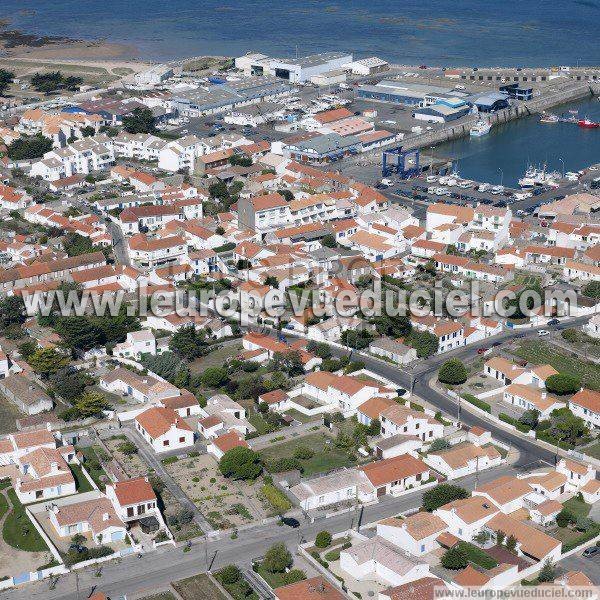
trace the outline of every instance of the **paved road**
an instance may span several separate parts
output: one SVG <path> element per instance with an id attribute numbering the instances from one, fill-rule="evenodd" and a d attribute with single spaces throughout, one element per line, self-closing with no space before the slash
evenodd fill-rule
<path id="1" fill-rule="evenodd" d="M 120 227 L 111 221 L 107 226 L 108 230 L 112 238 L 112 247 L 116 259 L 119 264 L 130 265 L 130 261 L 127 241 L 125 239 Z"/>
<path id="2" fill-rule="evenodd" d="M 238 539 L 232 541 L 229 537 L 208 542 L 200 541 L 194 543 L 190 552 L 184 553 L 182 548 L 163 547 L 140 558 L 133 556 L 106 563 L 102 570 L 102 577 L 96 578 L 94 569 L 84 570 L 79 574 L 79 598 L 76 592 L 76 579 L 73 573 L 61 577 L 54 590 L 50 590 L 47 581 L 32 583 L 0 594 L 0 600 L 82 600 L 88 597 L 92 587 L 96 586 L 110 597 L 116 597 L 120 595 L 149 594 L 167 586 L 169 582 L 185 578 L 210 569 L 215 570 L 233 562 L 247 568 L 253 559 L 261 557 L 269 547 L 278 542 L 285 542 L 293 552 L 300 541 L 313 539 L 319 531 L 326 529 L 333 533 L 339 533 L 356 526 L 358 514 L 354 511 L 327 519 L 318 519 L 314 523 L 304 522 L 299 529 L 273 526 L 261 527 L 240 531 Z M 383 497 L 378 504 L 364 508 L 361 524 L 367 524 L 421 506 L 422 491 L 415 491 L 399 498 Z M 512 467 L 502 467 L 466 477 L 460 480 L 460 485 L 470 489 L 485 483 L 503 475 L 516 473 Z"/>

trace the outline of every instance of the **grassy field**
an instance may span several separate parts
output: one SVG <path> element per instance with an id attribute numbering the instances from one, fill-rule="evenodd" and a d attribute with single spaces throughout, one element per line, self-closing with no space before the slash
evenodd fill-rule
<path id="1" fill-rule="evenodd" d="M 499 564 L 494 558 L 489 555 L 483 550 L 468 542 L 459 542 L 458 547 L 467 553 L 469 561 L 486 569 L 490 569 L 495 567 Z"/>
<path id="2" fill-rule="evenodd" d="M 210 579 L 207 574 L 200 574 L 189 578 L 178 581 L 172 584 L 176 592 L 185 600 L 227 600 L 223 594 Z"/>
<path id="3" fill-rule="evenodd" d="M 304 446 L 310 448 L 314 451 L 314 456 L 309 459 L 301 460 L 304 478 L 315 474 L 326 472 L 337 468 L 353 466 L 357 464 L 357 458 L 349 456 L 348 450 L 336 448 L 332 437 L 322 433 L 316 433 L 275 445 L 260 452 L 262 460 L 266 463 L 282 458 L 293 458 L 295 449 L 299 446 Z"/>
<path id="4" fill-rule="evenodd" d="M 211 351 L 205 356 L 197 359 L 190 364 L 190 369 L 192 373 L 201 373 L 209 367 L 222 367 L 227 360 L 228 359 L 237 356 L 242 351 L 242 347 L 241 343 L 231 343 L 222 345 L 221 347 Z"/>
<path id="5" fill-rule="evenodd" d="M 107 478 L 106 474 L 100 465 L 97 455 L 95 447 L 83 447 L 77 449 L 82 452 L 82 453 L 86 460 L 85 465 L 87 471 L 100 490 L 104 490 L 105 485 L 101 478 Z M 100 450 L 102 449 L 98 448 L 96 449 Z"/>
<path id="6" fill-rule="evenodd" d="M 6 498 L 3 494 L 0 494 L 0 520 L 8 510 L 9 508 L 8 502 Z"/>
<path id="7" fill-rule="evenodd" d="M 94 489 L 87 478 L 83 473 L 81 465 L 74 465 L 73 463 L 70 467 L 76 482 L 76 488 L 78 493 L 84 493 L 90 491 Z"/>
<path id="8" fill-rule="evenodd" d="M 12 505 L 12 510 L 7 516 L 4 522 L 2 534 L 5 542 L 11 546 L 20 550 L 28 552 L 40 552 L 47 551 L 48 547 L 31 522 L 25 511 L 25 509 L 18 499 L 12 487 L 7 491 Z"/>
<path id="9" fill-rule="evenodd" d="M 285 411 L 285 414 L 293 418 L 301 423 L 307 423 L 313 421 L 318 422 L 322 422 L 322 415 L 314 416 L 309 416 L 302 413 L 295 409 L 290 409 Z"/>
<path id="10" fill-rule="evenodd" d="M 169 591 L 165 591 L 160 593 L 149 596 L 145 596 L 145 597 L 138 599 L 141 600 L 176 600 L 175 596 Z"/>
<path id="11" fill-rule="evenodd" d="M 584 361 L 579 357 L 573 357 L 566 352 L 546 342 L 539 340 L 524 340 L 513 353 L 517 356 L 535 364 L 549 364 L 555 368 L 559 372 L 580 378 L 583 386 L 593 390 L 600 390 L 600 365 L 590 363 Z"/>
<path id="12" fill-rule="evenodd" d="M 16 431 L 16 420 L 24 416 L 16 407 L 0 394 L 0 434 L 7 434 Z"/>
<path id="13" fill-rule="evenodd" d="M 591 509 L 590 505 L 580 500 L 576 496 L 563 503 L 563 506 L 570 511 L 577 517 L 587 517 Z"/>

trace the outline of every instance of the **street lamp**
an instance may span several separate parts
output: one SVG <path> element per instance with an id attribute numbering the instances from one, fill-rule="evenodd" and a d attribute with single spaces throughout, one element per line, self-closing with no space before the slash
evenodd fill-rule
<path id="1" fill-rule="evenodd" d="M 563 158 L 559 157 L 558 160 L 561 162 L 562 166 L 562 176 L 564 179 L 565 175 L 565 164 Z"/>

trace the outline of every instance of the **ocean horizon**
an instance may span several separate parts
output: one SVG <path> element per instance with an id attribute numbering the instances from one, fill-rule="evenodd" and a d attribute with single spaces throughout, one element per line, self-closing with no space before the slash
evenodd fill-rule
<path id="1" fill-rule="evenodd" d="M 278 56 L 293 56 L 333 50 L 348 51 L 359 57 L 376 55 L 398 64 L 426 64 L 444 66 L 507 66 L 600 65 L 600 47 L 597 34 L 600 17 L 600 0 L 572 0 L 551 4 L 540 0 L 485 3 L 480 0 L 430 0 L 425 2 L 414 0 L 373 0 L 367 4 L 356 0 L 342 2 L 309 0 L 248 0 L 241 4 L 225 0 L 206 0 L 199 2 L 188 0 L 106 0 L 101 3 L 91 0 L 4 0 L 0 5 L 0 19 L 10 19 L 10 28 L 40 35 L 57 35 L 83 39 L 104 39 L 133 46 L 139 50 L 140 58 L 160 61 L 202 55 L 234 56 L 253 51 Z"/>

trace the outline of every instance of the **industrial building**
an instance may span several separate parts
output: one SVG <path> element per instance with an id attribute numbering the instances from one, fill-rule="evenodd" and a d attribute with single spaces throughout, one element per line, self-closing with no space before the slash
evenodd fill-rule
<path id="1" fill-rule="evenodd" d="M 252 75 L 256 76 L 269 75 L 295 83 L 305 83 L 310 81 L 312 77 L 316 77 L 325 73 L 342 69 L 348 64 L 352 62 L 353 58 L 351 54 L 340 52 L 328 52 L 292 59 L 270 58 L 266 55 L 255 53 L 236 58 L 235 63 L 236 68 L 243 70 L 246 75 Z"/>
<path id="2" fill-rule="evenodd" d="M 277 79 L 270 78 L 250 78 L 239 81 L 220 84 L 179 92 L 172 99 L 173 107 L 183 116 L 195 117 L 232 110 L 238 107 L 257 103 L 266 100 L 271 100 L 289 95 L 293 90 L 291 86 Z"/>
<path id="3" fill-rule="evenodd" d="M 436 103 L 436 104 L 421 108 L 418 108 L 412 115 L 414 119 L 430 122 L 444 123 L 455 120 L 467 115 L 471 110 L 470 106 L 464 103 L 462 105 L 453 107 L 440 103 Z"/>
<path id="4" fill-rule="evenodd" d="M 417 83 L 411 83 L 394 80 L 384 80 L 375 85 L 368 85 L 360 86 L 357 91 L 357 97 L 361 99 L 400 104 L 411 106 L 428 106 L 434 104 L 440 100 L 451 98 L 463 98 L 467 96 L 466 93 L 437 86 L 428 85 Z"/>
<path id="5" fill-rule="evenodd" d="M 377 57 L 370 57 L 354 61 L 345 67 L 349 68 L 353 74 L 365 76 L 372 75 L 389 70 L 390 67 L 388 62 Z"/>
<path id="6" fill-rule="evenodd" d="M 477 96 L 477 95 L 471 97 L 467 99 L 469 103 L 477 107 L 478 111 L 482 113 L 492 113 L 501 110 L 510 106 L 507 92 L 490 92 L 485 94 Z"/>
<path id="7" fill-rule="evenodd" d="M 173 69 L 166 65 L 160 64 L 152 67 L 144 71 L 135 74 L 134 79 L 135 83 L 140 86 L 152 86 L 160 84 L 172 77 L 173 77 L 174 73 Z"/>
<path id="8" fill-rule="evenodd" d="M 357 136 L 342 136 L 336 133 L 329 133 L 331 134 L 319 135 L 301 141 L 285 143 L 282 147 L 284 156 L 303 162 L 310 162 L 323 163 L 332 162 L 351 154 L 358 154 L 361 150 L 362 142 Z"/>
<path id="9" fill-rule="evenodd" d="M 499 87 L 500 92 L 507 92 L 510 98 L 513 98 L 517 100 L 527 101 L 533 99 L 533 88 L 522 88 L 516 83 L 509 84 L 503 85 Z"/>
<path id="10" fill-rule="evenodd" d="M 346 71 L 341 69 L 337 69 L 335 70 L 329 71 L 311 77 L 310 82 L 318 86 L 322 86 L 337 85 L 346 81 L 347 77 Z"/>

